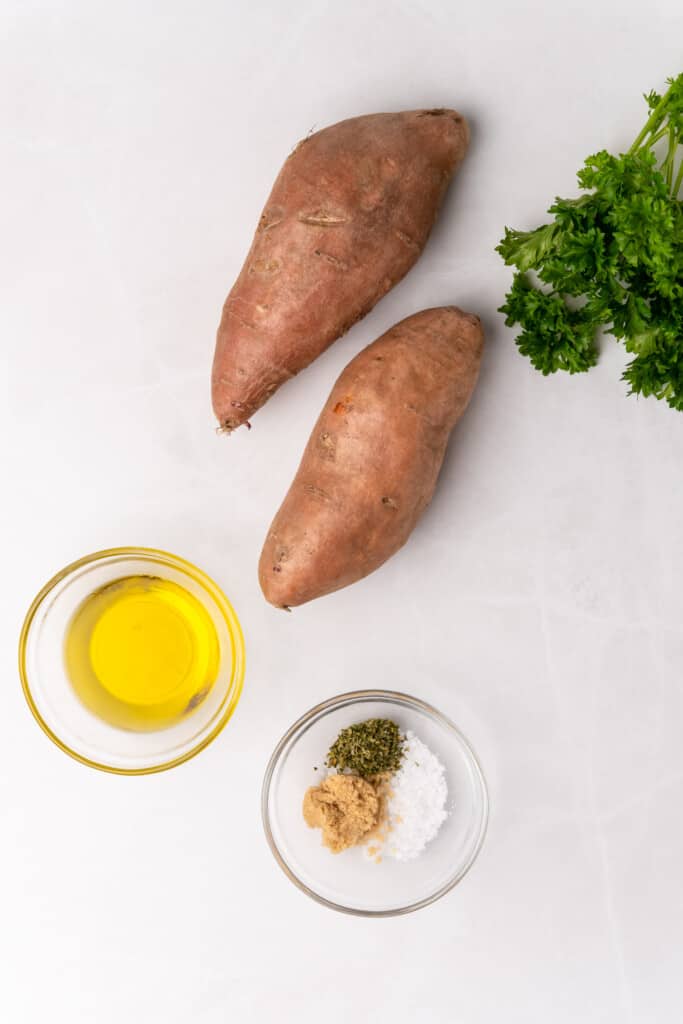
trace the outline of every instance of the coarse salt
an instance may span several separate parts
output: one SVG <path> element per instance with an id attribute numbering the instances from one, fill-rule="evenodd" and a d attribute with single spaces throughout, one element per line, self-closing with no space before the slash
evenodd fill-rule
<path id="1" fill-rule="evenodd" d="M 437 834 L 448 815 L 446 808 L 448 793 L 444 766 L 426 745 L 411 730 L 406 733 L 401 766 L 391 779 L 387 809 L 388 820 L 382 852 L 400 861 L 412 860 L 419 855 Z"/>

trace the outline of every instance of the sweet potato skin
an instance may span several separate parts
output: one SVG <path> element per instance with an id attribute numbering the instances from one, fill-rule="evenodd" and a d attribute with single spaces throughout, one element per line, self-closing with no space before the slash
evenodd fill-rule
<path id="1" fill-rule="evenodd" d="M 467 406 L 477 380 L 484 337 L 479 319 L 453 306 L 424 310 L 400 322 L 355 357 L 339 377 L 313 430 L 295 478 L 269 530 L 260 559 L 259 580 L 266 600 L 279 607 L 291 608 L 344 587 L 373 572 L 405 543 L 433 494 L 451 430 Z"/>
<path id="2" fill-rule="evenodd" d="M 282 383 L 299 372 L 371 309 L 412 267 L 424 248 L 449 181 L 465 153 L 470 135 L 464 118 L 452 109 L 368 115 L 350 119 L 323 129 L 300 143 L 284 164 L 263 211 L 247 259 L 225 303 L 217 337 L 212 376 L 213 412 L 226 433 L 246 422 Z"/>

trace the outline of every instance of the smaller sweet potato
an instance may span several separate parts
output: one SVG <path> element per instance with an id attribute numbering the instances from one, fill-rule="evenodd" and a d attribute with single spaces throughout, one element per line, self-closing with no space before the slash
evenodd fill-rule
<path id="1" fill-rule="evenodd" d="M 401 321 L 352 360 L 337 381 L 311 435 L 296 476 L 270 528 L 260 559 L 259 578 L 264 595 L 271 604 L 288 609 L 349 585 L 374 571 L 404 544 L 433 495 L 450 433 L 468 403 L 477 379 L 484 337 L 479 319 L 453 306 L 425 310 Z"/>

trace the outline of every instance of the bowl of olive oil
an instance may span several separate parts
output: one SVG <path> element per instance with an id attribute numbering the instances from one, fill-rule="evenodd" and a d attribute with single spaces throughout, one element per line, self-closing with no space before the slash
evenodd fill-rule
<path id="1" fill-rule="evenodd" d="M 122 774 L 141 774 L 170 768 L 199 752 L 219 733 L 231 716 L 240 697 L 244 675 L 244 642 L 238 618 L 221 589 L 200 569 L 175 555 L 149 548 L 118 548 L 92 554 L 66 567 L 43 587 L 28 611 L 20 637 L 19 664 L 24 693 L 33 714 L 45 732 L 63 750 L 86 765 Z"/>

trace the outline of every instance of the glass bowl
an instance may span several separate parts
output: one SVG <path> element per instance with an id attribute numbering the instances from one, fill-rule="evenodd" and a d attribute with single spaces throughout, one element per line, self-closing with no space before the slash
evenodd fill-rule
<path id="1" fill-rule="evenodd" d="M 147 547 L 115 548 L 88 555 L 63 569 L 44 586 L 29 607 L 20 635 L 19 669 L 25 697 L 39 725 L 58 747 L 82 763 L 98 769 L 124 775 L 144 774 L 165 770 L 186 761 L 207 746 L 225 726 L 234 711 L 242 691 L 245 665 L 244 641 L 236 613 L 217 585 L 197 567 L 174 555 Z M 134 731 L 109 724 L 89 710 L 76 695 L 67 674 L 64 656 L 65 633 L 76 610 L 89 595 L 107 584 L 126 577 L 139 575 L 159 578 L 180 585 L 198 600 L 212 621 L 218 642 L 218 674 L 208 695 L 191 714 L 166 727 L 147 732 Z"/>
<path id="2" fill-rule="evenodd" d="M 436 709 L 414 697 L 386 690 L 367 690 L 342 694 L 312 708 L 291 727 L 277 745 L 266 770 L 262 792 L 262 814 L 267 841 L 280 867 L 294 884 L 319 903 L 336 910 L 355 915 L 381 917 L 408 913 L 430 904 L 451 890 L 471 867 L 481 847 L 487 826 L 488 802 L 485 779 L 470 745 L 453 723 Z M 320 770 L 329 749 L 342 728 L 371 717 L 394 719 L 403 733 L 411 729 L 431 749 L 445 766 L 448 789 L 448 817 L 435 837 L 418 858 L 403 863 L 386 857 L 376 865 L 359 846 L 334 855 L 322 845 L 320 830 L 307 827 L 301 812 L 305 790 L 325 776 Z"/>

